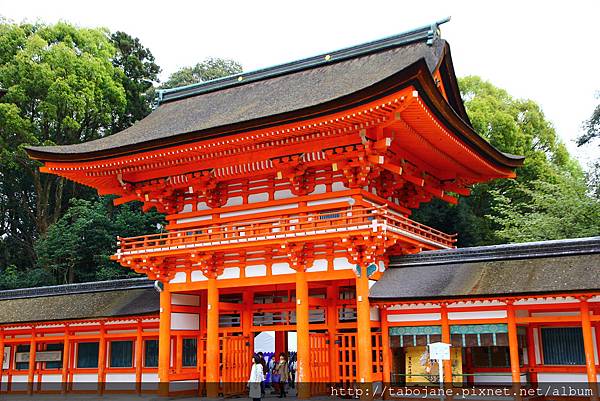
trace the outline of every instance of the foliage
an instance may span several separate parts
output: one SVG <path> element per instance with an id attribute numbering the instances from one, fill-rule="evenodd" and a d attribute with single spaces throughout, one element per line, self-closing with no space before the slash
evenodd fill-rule
<path id="1" fill-rule="evenodd" d="M 116 235 L 133 236 L 156 232 L 157 223 L 164 224 L 163 216 L 153 211 L 142 213 L 137 205 L 126 205 L 116 208 L 111 205 L 111 198 L 106 197 L 94 201 L 72 199 L 68 211 L 35 243 L 38 256 L 37 265 L 49 274 L 55 284 L 120 278 L 132 275 L 131 270 L 120 267 L 117 263 L 109 260 L 110 255 L 116 252 Z"/>
<path id="2" fill-rule="evenodd" d="M 600 138 L 600 104 L 598 104 L 589 119 L 585 121 L 583 126 L 585 133 L 578 138 L 577 141 L 578 147 L 589 143 L 596 139 Z M 600 98 L 600 93 L 598 93 L 597 97 Z"/>
<path id="3" fill-rule="evenodd" d="M 41 24 L 15 24 L 0 20 L 0 86 L 7 92 L 0 100 L 0 142 L 2 146 L 2 161 L 0 165 L 0 200 L 2 204 L 2 226 L 4 234 L 0 244 L 4 257 L 1 266 L 14 265 L 20 268 L 33 266 L 35 258 L 33 243 L 66 209 L 69 197 L 76 196 L 85 197 L 91 195 L 91 191 L 58 177 L 40 174 L 38 168 L 40 164 L 27 158 L 23 149 L 24 145 L 65 144 L 90 140 L 103 136 L 111 126 L 113 113 L 123 111 L 126 100 L 122 84 L 122 72 L 111 64 L 115 51 L 104 30 L 77 28 L 64 22 L 49 26 Z"/>
<path id="4" fill-rule="evenodd" d="M 0 88 L 7 91 L 0 99 L 0 244 L 0 287 L 17 287 L 49 283 L 48 270 L 36 268 L 36 240 L 47 231 L 67 210 L 71 198 L 94 200 L 98 198 L 92 190 L 52 175 L 40 174 L 38 162 L 32 161 L 25 155 L 24 146 L 31 145 L 71 144 L 96 139 L 126 127 L 150 112 L 150 102 L 144 95 L 155 79 L 159 70 L 150 51 L 142 46 L 139 41 L 122 32 L 111 34 L 107 30 L 80 28 L 63 22 L 54 25 L 15 23 L 0 19 Z"/>
<path id="5" fill-rule="evenodd" d="M 579 202 L 582 206 L 592 202 L 586 195 L 585 176 L 580 166 L 569 155 L 567 150 L 537 104 L 530 100 L 514 99 L 504 90 L 496 87 L 478 77 L 470 76 L 459 80 L 466 108 L 474 128 L 494 146 L 505 152 L 526 156 L 524 167 L 517 170 L 517 180 L 500 180 L 475 186 L 470 197 L 461 199 L 457 206 L 448 205 L 440 201 L 434 201 L 414 213 L 416 219 L 448 232 L 459 233 L 459 246 L 475 246 L 520 241 L 528 239 L 550 239 L 565 238 L 559 230 L 539 231 L 538 238 L 533 238 L 533 234 L 520 236 L 512 227 L 526 226 L 528 219 L 536 219 L 537 228 L 542 229 L 544 216 L 551 220 L 550 204 L 544 205 L 543 201 L 552 197 L 575 205 Z M 594 226 L 586 219 L 582 219 L 581 224 L 565 227 L 564 236 L 568 232 L 570 237 L 588 236 Z M 531 205 L 536 205 L 540 210 L 535 210 Z M 507 210 L 514 210 L 513 215 Z M 518 218 L 524 219 L 517 223 Z"/>
<path id="6" fill-rule="evenodd" d="M 138 38 L 134 38 L 124 32 L 118 31 L 109 36 L 117 51 L 113 59 L 113 65 L 123 71 L 121 83 L 125 89 L 126 99 L 126 106 L 122 113 L 115 112 L 113 119 L 112 132 L 118 132 L 130 126 L 136 121 L 141 119 L 150 113 L 153 100 L 153 83 L 158 81 L 157 75 L 160 71 L 160 67 L 155 62 L 154 57 L 148 48 L 144 47 Z"/>
<path id="7" fill-rule="evenodd" d="M 598 235 L 600 231 L 600 202 L 595 198 L 587 196 L 585 182 L 581 180 L 575 180 L 566 177 L 559 184 L 543 181 L 534 181 L 527 184 L 520 183 L 514 191 L 522 194 L 522 198 L 531 199 L 526 203 L 514 204 L 511 198 L 497 190 L 492 190 L 492 195 L 496 201 L 493 207 L 493 213 L 491 217 L 500 227 L 496 234 L 503 240 L 513 242 L 522 242 L 581 237 Z"/>
<path id="8" fill-rule="evenodd" d="M 211 58 L 210 57 L 192 67 L 184 67 L 169 76 L 169 77 L 161 86 L 162 89 L 170 88 L 188 85 L 207 81 L 243 72 L 242 71 L 242 66 L 237 62 L 229 59 Z"/>

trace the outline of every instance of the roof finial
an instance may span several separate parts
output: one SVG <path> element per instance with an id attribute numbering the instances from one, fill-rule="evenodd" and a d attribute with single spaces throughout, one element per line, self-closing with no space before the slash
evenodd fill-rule
<path id="1" fill-rule="evenodd" d="M 432 23 L 428 32 L 427 44 L 431 46 L 436 38 L 440 37 L 440 31 L 439 26 L 451 20 L 450 16 L 440 20 L 433 23 Z"/>

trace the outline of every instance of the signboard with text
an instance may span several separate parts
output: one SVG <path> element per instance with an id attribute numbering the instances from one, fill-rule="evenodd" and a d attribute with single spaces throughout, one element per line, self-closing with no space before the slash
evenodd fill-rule
<path id="1" fill-rule="evenodd" d="M 35 359 L 36 362 L 57 362 L 62 360 L 62 351 L 37 351 Z M 18 363 L 24 363 L 29 362 L 30 356 L 29 352 L 20 352 L 16 353 L 15 360 Z"/>

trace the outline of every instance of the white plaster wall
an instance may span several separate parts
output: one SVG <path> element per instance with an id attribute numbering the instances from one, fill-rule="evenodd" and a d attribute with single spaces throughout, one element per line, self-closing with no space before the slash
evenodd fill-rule
<path id="1" fill-rule="evenodd" d="M 352 205 L 356 202 L 353 198 L 349 197 L 341 197 L 337 198 L 331 198 L 323 199 L 312 201 L 307 202 L 307 206 L 321 205 L 326 204 L 337 203 L 342 202 L 346 202 L 350 205 Z"/>
<path id="2" fill-rule="evenodd" d="M 265 207 L 250 209 L 221 213 L 220 216 L 221 218 L 232 217 L 251 214 L 267 212 L 274 211 L 292 209 L 298 208 L 297 202 L 292 204 L 286 204 L 282 205 Z"/>
<path id="3" fill-rule="evenodd" d="M 339 191 L 343 191 L 349 189 L 349 188 L 344 185 L 343 182 L 339 181 L 332 183 L 332 191 L 334 192 Z"/>
<path id="4" fill-rule="evenodd" d="M 373 321 L 380 321 L 380 313 L 379 308 L 375 307 L 370 307 L 370 320 Z"/>
<path id="5" fill-rule="evenodd" d="M 328 261 L 325 259 L 316 259 L 318 260 L 314 260 L 314 262 L 312 266 L 306 269 L 307 272 L 312 272 L 327 271 L 328 267 Z"/>
<path id="6" fill-rule="evenodd" d="M 106 373 L 106 381 L 105 388 L 108 390 L 135 390 L 136 384 L 136 379 L 135 374 L 115 373 Z"/>
<path id="7" fill-rule="evenodd" d="M 197 314 L 185 313 L 175 312 L 171 314 L 171 330 L 199 330 L 199 315 Z"/>
<path id="8" fill-rule="evenodd" d="M 279 190 L 274 192 L 274 199 L 277 200 L 288 199 L 293 198 L 295 197 L 291 191 L 292 190 L 287 189 L 285 190 Z"/>
<path id="9" fill-rule="evenodd" d="M 25 375 L 15 375 L 11 377 L 11 391 L 26 391 L 28 388 L 28 378 L 27 374 L 23 374 Z M 3 384 L 3 388 L 5 388 L 4 386 L 6 382 L 6 378 L 2 384 Z M 34 377 L 34 381 L 38 382 L 37 381 L 37 378 Z"/>
<path id="10" fill-rule="evenodd" d="M 42 388 L 42 390 L 51 389 L 60 389 L 62 385 L 62 375 L 60 374 L 43 374 L 41 378 Z M 56 383 L 60 383 L 57 387 Z"/>
<path id="11" fill-rule="evenodd" d="M 97 388 L 97 381 L 98 377 L 97 373 L 91 374 L 73 374 L 73 390 L 88 390 Z"/>
<path id="12" fill-rule="evenodd" d="M 211 209 L 207 204 L 206 202 L 199 202 L 197 205 L 197 210 L 200 211 L 207 210 Z"/>
<path id="13" fill-rule="evenodd" d="M 500 310 L 498 311 L 486 311 L 464 312 L 449 312 L 448 315 L 449 320 L 474 319 L 502 318 L 507 318 L 507 312 Z"/>
<path id="14" fill-rule="evenodd" d="M 196 270 L 191 272 L 191 280 L 192 282 L 205 281 L 209 279 L 200 271 Z"/>
<path id="15" fill-rule="evenodd" d="M 282 262 L 280 263 L 273 263 L 272 266 L 272 274 L 274 275 L 293 274 L 296 272 L 289 265 L 289 263 Z"/>
<path id="16" fill-rule="evenodd" d="M 186 223 L 203 221 L 212 220 L 212 215 L 206 215 L 202 216 L 199 216 L 187 218 L 179 219 L 175 222 L 177 222 L 177 224 L 181 224 Z"/>
<path id="17" fill-rule="evenodd" d="M 441 313 L 422 313 L 420 314 L 392 314 L 388 315 L 388 322 L 399 322 L 420 321 L 441 320 Z"/>
<path id="18" fill-rule="evenodd" d="M 184 272 L 177 272 L 174 277 L 174 278 L 170 280 L 170 283 L 185 283 L 186 281 L 186 273 Z"/>
<path id="19" fill-rule="evenodd" d="M 240 278 L 241 276 L 240 268 L 238 267 L 228 267 L 223 269 L 223 273 L 217 278 L 220 279 L 233 279 Z"/>
<path id="20" fill-rule="evenodd" d="M 344 258 L 335 258 L 333 262 L 334 271 L 335 270 L 344 270 L 353 269 L 354 265 L 348 262 L 347 258 L 343 257 Z"/>
<path id="21" fill-rule="evenodd" d="M 269 195 L 266 191 L 262 193 L 252 194 L 248 196 L 248 203 L 254 203 L 265 202 L 269 200 Z"/>
<path id="22" fill-rule="evenodd" d="M 150 383 L 159 382 L 159 377 L 157 373 L 142 373 L 142 382 L 146 382 Z"/>
<path id="23" fill-rule="evenodd" d="M 308 195 L 321 194 L 326 192 L 326 185 L 322 184 L 318 184 L 320 185 L 316 185 L 314 190 Z"/>
<path id="24" fill-rule="evenodd" d="M 245 267 L 245 273 L 246 277 L 257 277 L 266 276 L 266 265 L 250 265 Z"/>
<path id="25" fill-rule="evenodd" d="M 568 383 L 573 382 L 578 383 L 583 382 L 587 382 L 587 375 L 584 373 L 538 373 L 538 382 L 555 382 Z"/>
<path id="26" fill-rule="evenodd" d="M 235 206 L 242 205 L 243 203 L 243 197 L 239 196 L 235 197 L 231 197 L 229 198 L 224 206 L 225 207 L 231 206 Z"/>

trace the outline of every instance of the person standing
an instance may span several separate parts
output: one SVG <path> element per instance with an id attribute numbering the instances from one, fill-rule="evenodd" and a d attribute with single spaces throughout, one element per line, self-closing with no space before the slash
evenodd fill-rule
<path id="1" fill-rule="evenodd" d="M 283 398 L 287 395 L 285 391 L 285 385 L 289 378 L 289 370 L 288 365 L 287 358 L 285 353 L 280 353 L 279 360 L 273 370 L 273 375 L 274 381 L 277 385 L 279 390 L 279 398 Z"/>
<path id="2" fill-rule="evenodd" d="M 253 401 L 260 401 L 262 395 L 261 386 L 264 379 L 263 366 L 258 355 L 254 355 L 252 359 L 252 368 L 250 373 L 250 377 L 248 381 L 249 391 L 249 397 L 253 399 Z"/>
<path id="3" fill-rule="evenodd" d="M 258 352 L 257 355 L 259 358 L 263 373 L 263 380 L 261 383 L 261 395 L 265 397 L 265 389 L 266 385 L 265 381 L 265 377 L 268 372 L 267 365 L 265 360 L 264 355 L 262 352 Z"/>

